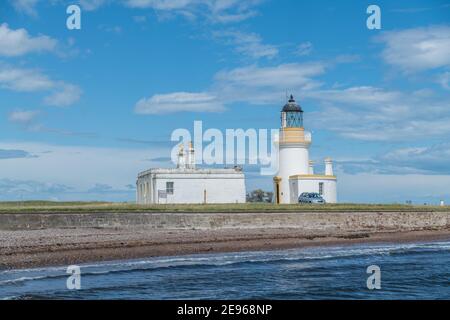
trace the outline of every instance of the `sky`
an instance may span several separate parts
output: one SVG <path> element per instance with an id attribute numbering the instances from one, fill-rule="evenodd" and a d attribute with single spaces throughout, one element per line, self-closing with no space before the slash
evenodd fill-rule
<path id="1" fill-rule="evenodd" d="M 193 129 L 194 120 L 202 120 L 204 128 L 243 128 L 270 129 L 279 127 L 280 111 L 286 100 L 286 93 L 292 93 L 304 111 L 304 125 L 313 135 L 310 157 L 320 165 L 328 155 L 333 159 L 338 182 L 338 201 L 343 202 L 397 203 L 438 203 L 441 199 L 450 204 L 450 2 L 434 0 L 383 1 L 205 0 L 51 0 L 1 0 L 0 5 L 0 200 L 25 200 L 29 199 L 134 201 L 136 173 L 154 167 L 172 167 L 169 157 L 175 142 L 170 141 L 171 133 L 178 128 Z M 250 168 L 246 170 L 246 189 L 272 189 L 272 177 L 260 175 L 258 171 Z M 68 30 L 66 7 L 75 3 L 81 7 L 81 30 Z M 367 29 L 367 6 L 377 4 L 381 10 L 381 29 Z"/>

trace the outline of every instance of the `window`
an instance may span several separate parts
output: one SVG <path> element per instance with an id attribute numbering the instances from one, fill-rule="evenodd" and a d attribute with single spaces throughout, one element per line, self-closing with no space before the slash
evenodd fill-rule
<path id="1" fill-rule="evenodd" d="M 323 195 L 323 190 L 324 184 L 325 183 L 321 182 L 319 184 L 319 195 L 323 196 L 321 195 Z"/>
<path id="2" fill-rule="evenodd" d="M 286 127 L 303 127 L 303 116 L 302 112 L 286 112 Z"/>
<path id="3" fill-rule="evenodd" d="M 166 193 L 169 194 L 173 194 L 174 192 L 174 182 L 166 182 Z"/>

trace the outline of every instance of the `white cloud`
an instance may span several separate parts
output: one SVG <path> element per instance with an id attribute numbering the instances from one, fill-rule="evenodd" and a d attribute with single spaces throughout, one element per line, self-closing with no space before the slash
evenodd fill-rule
<path id="1" fill-rule="evenodd" d="M 312 52 L 313 48 L 313 46 L 311 42 L 304 42 L 300 44 L 299 44 L 296 49 L 296 54 L 300 56 L 304 56 L 308 55 Z"/>
<path id="2" fill-rule="evenodd" d="M 230 30 L 226 31 L 214 32 L 213 36 L 221 39 L 225 39 L 227 44 L 234 46 L 236 51 L 237 52 L 256 59 L 265 57 L 271 59 L 278 55 L 278 50 L 275 46 L 262 43 L 262 39 L 258 34 L 252 33 L 246 33 L 238 31 L 233 31 Z"/>
<path id="3" fill-rule="evenodd" d="M 385 61 L 390 64 L 399 67 L 405 71 L 410 72 L 436 68 L 450 66 L 450 26 L 432 26 L 396 31 L 388 31 L 377 39 L 385 44 L 382 55 Z"/>
<path id="4" fill-rule="evenodd" d="M 135 112 L 141 114 L 161 114 L 179 112 L 220 112 L 225 110 L 224 106 L 217 100 L 215 96 L 205 93 L 175 92 L 176 93 L 162 94 L 156 94 L 149 98 L 143 98 L 136 103 Z"/>
<path id="5" fill-rule="evenodd" d="M 262 2 L 265 0 L 248 0 L 244 1 L 240 0 L 218 0 L 208 1 L 204 1 L 209 5 L 213 18 L 218 22 L 225 23 L 229 23 L 242 21 L 257 15 L 257 11 L 253 9 Z"/>
<path id="6" fill-rule="evenodd" d="M 186 17 L 192 20 L 198 16 L 203 17 L 213 22 L 220 23 L 231 23 L 245 20 L 256 15 L 257 13 L 253 8 L 259 4 L 262 0 L 249 0 L 245 1 L 237 0 L 128 0 L 124 3 L 131 8 L 150 8 L 155 10 L 158 12 L 169 13 L 169 12 Z"/>
<path id="7" fill-rule="evenodd" d="M 18 56 L 26 54 L 31 52 L 52 51 L 54 50 L 57 44 L 56 40 L 44 35 L 37 36 L 32 38 L 25 29 L 18 29 L 14 30 L 9 28 L 8 24 L 4 23 L 0 25 L 0 55 L 7 56 Z"/>
<path id="8" fill-rule="evenodd" d="M 414 147 L 402 148 L 391 151 L 380 157 L 380 161 L 401 167 L 405 166 L 411 168 L 415 168 L 424 172 L 438 174 L 450 174 L 450 143 L 446 142 L 426 147 Z"/>
<path id="9" fill-rule="evenodd" d="M 15 91 L 24 92 L 28 92 L 46 90 L 50 89 L 54 87 L 54 82 L 48 78 L 48 77 L 37 70 L 19 68 L 15 68 L 5 65 L 0 65 L 0 87 L 1 87 Z"/>
<path id="10" fill-rule="evenodd" d="M 117 26 L 100 25 L 99 28 L 99 29 L 109 33 L 121 34 L 123 31 L 122 27 L 120 26 L 115 25 Z"/>
<path id="11" fill-rule="evenodd" d="M 78 86 L 70 84 L 63 83 L 58 87 L 57 91 L 52 94 L 44 99 L 44 103 L 51 106 L 67 106 L 72 104 L 78 101 L 82 94 L 82 90 Z"/>
<path id="12" fill-rule="evenodd" d="M 8 120 L 14 123 L 22 124 L 26 124 L 25 125 L 30 123 L 38 116 L 40 112 L 36 110 L 18 110 L 10 113 L 8 117 Z"/>
<path id="13" fill-rule="evenodd" d="M 59 135 L 72 136 L 80 136 L 93 138 L 97 136 L 96 134 L 89 132 L 80 132 L 72 131 L 64 129 L 49 127 L 42 123 L 37 121 L 37 117 L 42 113 L 38 110 L 17 110 L 12 112 L 8 116 L 8 120 L 13 123 L 20 125 L 24 129 L 31 132 L 39 132 L 50 133 Z"/>
<path id="14" fill-rule="evenodd" d="M 99 193 L 107 193 L 112 191 L 113 189 L 113 187 L 109 185 L 106 184 L 96 183 L 93 187 L 88 190 L 88 192 Z"/>
<path id="15" fill-rule="evenodd" d="M 35 181 L 25 180 L 0 179 L 0 191 L 2 195 L 1 198 L 3 200 L 16 199 L 20 199 L 20 197 L 25 195 L 42 194 L 53 194 L 66 192 L 72 189 L 71 187 L 64 185 L 60 184 L 48 183 L 44 183 Z"/>
<path id="16" fill-rule="evenodd" d="M 449 73 L 448 71 L 443 73 L 439 75 L 438 74 L 437 81 L 442 87 L 443 88 L 447 90 L 450 90 L 450 71 Z"/>
<path id="17" fill-rule="evenodd" d="M 313 78 L 324 73 L 326 65 L 322 63 L 307 63 L 303 64 L 295 63 L 290 64 L 283 64 L 272 67 L 260 67 L 255 65 L 218 72 L 215 76 L 215 82 L 212 90 L 224 101 L 229 102 L 243 101 L 252 104 L 266 104 L 279 102 L 285 94 L 286 90 L 298 93 L 310 90 L 318 87 L 322 84 Z"/>
<path id="18" fill-rule="evenodd" d="M 350 174 L 368 173 L 379 174 L 425 174 L 429 175 L 450 174 L 450 143 L 444 142 L 436 145 L 415 147 L 414 146 L 395 149 L 369 159 L 350 159 L 336 160 L 337 167 Z"/>
<path id="19" fill-rule="evenodd" d="M 322 106 L 321 111 L 310 113 L 311 123 L 315 128 L 331 130 L 347 138 L 370 141 L 395 141 L 416 140 L 421 138 L 438 137 L 444 137 L 450 135 L 450 111 L 448 99 L 443 99 L 422 91 L 415 93 L 393 91 L 372 87 L 353 87 L 340 90 L 320 90 L 307 92 L 303 95 L 318 101 Z"/>
<path id="20" fill-rule="evenodd" d="M 228 71 L 222 71 L 215 75 L 215 80 L 221 83 L 226 83 L 235 85 L 251 87 L 263 87 L 282 88 L 292 86 L 302 87 L 303 86 L 310 86 L 312 77 L 317 76 L 324 73 L 325 69 L 325 65 L 320 63 L 313 63 L 303 64 L 294 63 L 290 64 L 283 64 L 273 67 L 259 67 L 255 65 L 235 69 Z"/>
<path id="21" fill-rule="evenodd" d="M 308 93 L 308 97 L 311 97 L 325 101 L 348 103 L 363 105 L 371 105 L 381 104 L 392 101 L 401 97 L 401 93 L 394 91 L 387 91 L 383 89 L 369 86 L 361 86 L 359 87 L 351 87 L 339 90 L 319 90 Z"/>
<path id="22" fill-rule="evenodd" d="M 38 70 L 19 68 L 12 67 L 4 64 L 0 64 L 0 88 L 21 92 L 45 92 L 54 91 L 49 96 L 44 99 L 44 103 L 54 106 L 66 106 L 75 103 L 80 98 L 82 91 L 78 86 L 61 81 L 54 81 Z"/>
<path id="23" fill-rule="evenodd" d="M 79 0 L 79 2 L 82 8 L 83 9 L 87 11 L 92 11 L 97 9 L 110 1 L 108 0 Z"/>
<path id="24" fill-rule="evenodd" d="M 9 0 L 12 4 L 16 11 L 32 16 L 36 16 L 37 14 L 35 7 L 39 0 Z"/>
<path id="25" fill-rule="evenodd" d="M 135 8 L 152 8 L 158 10 L 169 10 L 182 9 L 194 4 L 199 1 L 187 0 L 132 0 L 127 0 L 126 2 L 128 6 Z"/>

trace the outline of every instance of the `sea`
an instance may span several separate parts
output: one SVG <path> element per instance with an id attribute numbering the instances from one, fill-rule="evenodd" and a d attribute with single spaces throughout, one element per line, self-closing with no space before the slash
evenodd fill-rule
<path id="1" fill-rule="evenodd" d="M 450 299 L 450 241 L 398 244 L 365 244 L 268 251 L 203 254 L 181 256 L 159 257 L 121 261 L 84 264 L 75 267 L 75 274 L 69 273 L 67 266 L 12 270 L 0 270 L 0 299 L 212 299 L 434 299 Z"/>

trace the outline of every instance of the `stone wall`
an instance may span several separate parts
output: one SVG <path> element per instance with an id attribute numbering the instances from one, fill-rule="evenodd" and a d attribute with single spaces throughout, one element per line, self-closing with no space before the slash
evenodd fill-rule
<path id="1" fill-rule="evenodd" d="M 0 214 L 0 230 L 24 230 L 58 228 L 114 228 L 141 227 L 145 229 L 214 229 L 237 228 L 300 228 L 306 231 L 337 232 L 401 231 L 431 229 L 444 229 L 449 228 L 450 216 L 450 212 L 325 212 L 319 213 L 315 212 L 295 213 L 91 213 L 75 214 L 71 213 L 31 214 Z"/>

